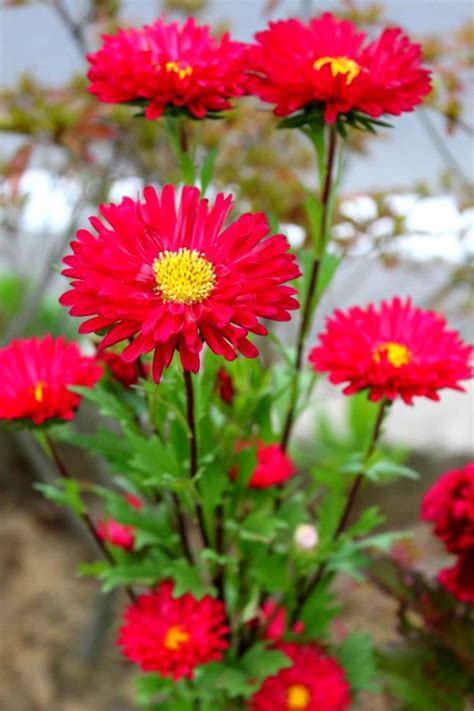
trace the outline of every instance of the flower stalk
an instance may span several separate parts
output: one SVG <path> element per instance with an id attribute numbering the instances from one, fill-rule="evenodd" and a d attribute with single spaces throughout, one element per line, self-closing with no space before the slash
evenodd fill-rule
<path id="1" fill-rule="evenodd" d="M 390 401 L 385 398 L 380 402 L 373 428 L 364 456 L 361 470 L 355 477 L 351 486 L 337 526 L 332 538 L 332 542 L 335 543 L 346 528 L 353 510 L 357 496 L 359 492 L 366 474 L 367 467 L 378 443 L 382 432 L 382 426 L 390 405 Z M 306 587 L 298 597 L 292 617 L 293 623 L 297 620 L 306 602 L 312 595 L 317 588 L 327 569 L 327 562 L 323 561 L 320 565 Z"/>
<path id="2" fill-rule="evenodd" d="M 303 306 L 297 341 L 293 375 L 291 385 L 290 401 L 286 416 L 281 439 L 281 446 L 283 450 L 287 450 L 296 416 L 296 409 L 298 398 L 299 383 L 303 362 L 303 356 L 307 333 L 312 322 L 317 304 L 317 295 L 321 266 L 326 247 L 330 219 L 331 195 L 334 183 L 336 149 L 337 145 L 337 132 L 334 126 L 329 129 L 329 140 L 324 171 L 321 175 L 321 169 L 324 163 L 321 157 L 324 150 L 324 143 L 315 133 L 323 135 L 321 129 L 316 129 L 311 132 L 311 138 L 316 150 L 322 186 L 320 205 L 320 220 L 318 240 L 309 278 L 309 283 L 305 301 Z"/>

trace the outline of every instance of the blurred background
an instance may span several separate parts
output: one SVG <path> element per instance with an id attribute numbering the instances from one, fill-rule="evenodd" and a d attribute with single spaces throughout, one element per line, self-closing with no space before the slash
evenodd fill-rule
<path id="1" fill-rule="evenodd" d="M 319 331 L 325 317 L 334 307 L 377 300 L 394 294 L 411 295 L 418 306 L 438 308 L 468 341 L 473 337 L 474 251 L 474 86 L 474 22 L 471 2 L 460 0 L 388 0 L 384 2 L 341 0 L 161 0 L 1 0 L 0 5 L 0 209 L 3 223 L 0 238 L 0 345 L 20 336 L 54 331 L 76 338 L 76 327 L 56 303 L 64 285 L 57 267 L 76 229 L 85 224 L 100 202 L 137 194 L 143 184 L 177 180 L 175 164 L 159 124 L 132 120 L 130 108 L 101 105 L 87 93 L 85 53 L 98 47 L 101 34 L 121 25 L 139 25 L 161 16 L 182 19 L 188 12 L 219 31 L 230 29 L 236 39 L 247 41 L 271 19 L 333 10 L 356 21 L 371 35 L 387 24 L 399 25 L 423 43 L 425 56 L 434 73 L 434 90 L 425 107 L 394 121 L 395 127 L 376 136 L 356 134 L 351 137 L 334 232 L 334 250 L 346 258 L 325 298 L 312 333 Z M 128 667 L 116 655 L 112 642 L 114 611 L 123 600 L 98 596 L 95 583 L 76 576 L 77 561 L 92 560 L 96 551 L 77 525 L 35 493 L 31 483 L 52 478 L 50 466 L 29 436 L 0 429 L 0 709 L 7 711 L 126 711 L 132 708 Z M 304 137 L 287 130 L 277 132 L 268 108 L 246 98 L 226 122 L 206 122 L 200 137 L 205 147 L 220 146 L 214 188 L 235 193 L 239 210 L 265 210 L 278 222 L 296 250 L 304 249 L 307 226 L 302 204 L 305 190 L 316 186 L 311 150 Z M 389 435 L 423 476 L 421 480 L 365 491 L 366 501 L 378 501 L 388 515 L 388 526 L 415 528 L 420 565 L 438 569 L 440 552 L 417 520 L 422 491 L 444 470 L 473 458 L 473 391 L 445 394 L 440 403 L 422 402 L 411 408 L 395 405 Z M 342 580 L 340 584 L 348 605 L 340 624 L 367 630 L 367 620 L 376 639 L 385 640 L 395 615 L 393 603 L 367 585 Z M 336 431 L 345 431 L 345 400 L 335 388 L 321 384 L 312 407 L 299 424 L 297 435 L 306 444 L 322 399 L 328 408 Z M 65 448 L 69 464 L 76 476 L 101 476 L 96 464 Z M 371 699 L 364 708 L 389 708 L 382 699 Z M 290 342 L 291 325 L 281 333 Z"/>

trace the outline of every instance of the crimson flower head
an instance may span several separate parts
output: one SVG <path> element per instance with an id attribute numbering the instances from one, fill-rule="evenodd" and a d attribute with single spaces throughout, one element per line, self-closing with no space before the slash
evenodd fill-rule
<path id="1" fill-rule="evenodd" d="M 164 677 L 171 677 L 176 681 L 183 677 L 192 679 L 195 667 L 202 664 L 221 659 L 223 650 L 227 649 L 229 644 L 226 638 L 229 629 L 225 624 L 225 612 L 223 603 L 208 596 L 198 600 L 189 593 L 177 598 L 173 597 L 173 582 L 164 580 L 156 590 L 139 596 L 134 604 L 130 605 L 125 612 L 125 621 L 119 632 L 118 644 L 126 657 L 137 664 L 145 671 L 155 671 Z"/>
<path id="2" fill-rule="evenodd" d="M 135 361 L 142 353 L 154 351 L 153 374 L 157 383 L 178 349 L 184 370 L 198 372 L 200 365 L 200 353 L 205 342 L 214 353 L 232 361 L 238 353 L 251 358 L 258 355 L 258 348 L 248 339 L 249 334 L 267 335 L 262 319 L 285 321 L 290 319 L 289 311 L 299 306 L 294 296 L 297 290 L 283 283 L 299 276 L 299 269 L 284 235 L 268 236 L 269 228 L 264 214 L 246 214 L 224 227 L 232 205 L 232 197 L 218 194 L 212 207 L 195 187 L 185 186 L 178 198 L 172 185 L 164 186 L 160 196 L 151 186 L 144 189 L 144 203 L 125 197 L 119 205 L 101 205 L 102 219 L 91 217 L 91 223 L 97 234 L 81 229 L 72 245 L 73 254 L 63 259 L 67 267 L 62 274 L 72 279 L 72 289 L 61 297 L 60 302 L 69 307 L 71 315 L 91 317 L 78 329 L 83 333 L 108 329 L 99 347 L 103 349 L 128 339 L 134 340 L 123 349 L 122 358 L 127 362 Z"/>
<path id="3" fill-rule="evenodd" d="M 292 477 L 296 472 L 294 463 L 277 443 L 268 445 L 260 440 L 239 440 L 236 444 L 236 451 L 240 452 L 256 445 L 256 465 L 246 485 L 251 488 L 263 489 L 275 485 L 282 484 Z M 239 466 L 234 464 L 229 473 L 231 479 L 237 479 L 239 472 Z"/>
<path id="4" fill-rule="evenodd" d="M 421 514 L 423 519 L 434 523 L 434 533 L 445 543 L 447 550 L 453 553 L 461 553 L 474 550 L 474 461 L 462 469 L 447 471 L 426 493 L 422 503 Z"/>
<path id="5" fill-rule="evenodd" d="M 229 99 L 243 94 L 245 82 L 245 45 L 231 40 L 226 32 L 218 41 L 210 35 L 209 26 L 198 26 L 193 18 L 188 18 L 181 27 L 177 22 L 166 24 L 162 19 L 138 29 L 120 30 L 114 35 L 103 35 L 103 46 L 95 53 L 87 55 L 91 66 L 87 76 L 91 83 L 88 90 L 104 103 L 143 102 L 146 106 L 145 114 L 148 119 L 156 119 L 166 110 L 182 109 L 196 118 L 202 119 L 208 114 L 231 108 Z"/>
<path id="6" fill-rule="evenodd" d="M 279 606 L 272 600 L 268 599 L 263 604 L 261 610 L 261 616 L 262 620 L 261 627 L 263 634 L 263 638 L 276 641 L 281 641 L 287 629 L 287 611 L 285 607 Z M 298 620 L 292 627 L 291 632 L 296 635 L 303 633 L 305 628 L 304 622 Z"/>
<path id="7" fill-rule="evenodd" d="M 105 542 L 128 551 L 133 549 L 135 541 L 135 531 L 134 526 L 120 523 L 111 518 L 107 518 L 100 521 L 97 530 L 99 537 Z M 124 498 L 132 508 L 139 510 L 142 506 L 141 501 L 136 497 L 128 493 Z"/>
<path id="8" fill-rule="evenodd" d="M 469 362 L 471 348 L 463 343 L 457 333 L 447 329 L 445 319 L 434 311 L 425 311 L 413 306 L 409 299 L 404 302 L 396 296 L 391 302 L 383 302 L 378 309 L 372 303 L 365 309 L 354 306 L 345 312 L 338 310 L 327 320 L 326 329 L 319 337 L 320 344 L 310 351 L 309 359 L 316 371 L 330 373 L 329 378 L 333 384 L 348 383 L 343 392 L 348 395 L 363 390 L 368 390 L 372 401 L 377 401 L 384 397 L 390 400 L 400 397 L 409 405 L 415 396 L 423 396 L 433 400 L 439 400 L 438 390 L 445 388 L 463 390 L 458 381 L 472 377 Z"/>
<path id="9" fill-rule="evenodd" d="M 278 644 L 277 646 L 292 662 L 292 666 L 282 669 L 277 675 L 267 678 L 260 689 L 251 699 L 249 705 L 249 711 L 343 711 L 349 708 L 351 703 L 348 684 L 343 670 L 335 659 L 325 654 L 315 646 L 307 644 Z"/>
<path id="10" fill-rule="evenodd" d="M 217 372 L 216 377 L 216 389 L 222 401 L 226 404 L 230 405 L 233 403 L 235 395 L 235 390 L 232 377 L 224 367 L 220 367 Z"/>
<path id="11" fill-rule="evenodd" d="M 256 43 L 248 50 L 249 80 L 249 90 L 265 101 L 275 104 L 274 113 L 278 116 L 286 116 L 300 109 L 316 109 L 323 111 L 325 122 L 333 124 L 340 114 L 346 114 L 354 110 L 374 118 L 387 114 L 397 115 L 413 109 L 430 92 L 430 74 L 421 66 L 421 46 L 410 42 L 400 28 L 385 29 L 375 41 L 366 44 L 366 34 L 358 31 L 351 21 L 336 19 L 331 13 L 326 13 L 306 24 L 296 19 L 283 20 L 269 23 L 269 28 L 256 34 Z"/>
<path id="12" fill-rule="evenodd" d="M 101 378 L 102 370 L 94 358 L 82 356 L 76 343 L 66 343 L 63 337 L 56 338 L 48 334 L 43 339 L 35 338 L 15 340 L 0 350 L 0 420 L 31 420 L 35 425 L 54 420 L 71 420 L 81 400 L 80 396 L 70 391 L 69 386 L 82 386 L 91 387 Z"/>
<path id="13" fill-rule="evenodd" d="M 439 572 L 438 579 L 441 585 L 447 589 L 457 600 L 474 606 L 474 548 L 467 553 L 461 554 L 453 567 L 444 569 Z"/>

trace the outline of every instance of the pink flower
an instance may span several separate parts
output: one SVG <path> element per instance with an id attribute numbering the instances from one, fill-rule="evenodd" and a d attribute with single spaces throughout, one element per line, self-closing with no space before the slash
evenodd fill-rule
<path id="1" fill-rule="evenodd" d="M 348 395 L 367 389 L 371 400 L 377 401 L 384 397 L 393 400 L 400 397 L 409 405 L 415 396 L 422 396 L 434 400 L 439 400 L 438 390 L 445 388 L 463 390 L 458 381 L 470 378 L 472 373 L 469 363 L 471 348 L 463 343 L 457 333 L 446 328 L 446 323 L 442 316 L 432 311 L 425 311 L 413 306 L 409 299 L 404 302 L 396 296 L 391 302 L 384 301 L 378 308 L 371 304 L 365 309 L 355 306 L 345 312 L 338 310 L 327 320 L 326 331 L 319 336 L 320 343 L 310 352 L 309 359 L 316 371 L 329 373 L 329 379 L 333 384 L 347 383 L 343 392 Z"/>
<path id="2" fill-rule="evenodd" d="M 68 343 L 61 337 L 56 338 L 48 334 L 43 339 L 36 338 L 15 340 L 0 350 L 0 420 L 30 420 L 37 425 L 57 419 L 62 420 L 71 420 L 81 400 L 81 396 L 69 390 L 69 386 L 80 386 L 91 387 L 101 378 L 102 370 L 94 358 L 82 356 L 76 343 Z"/>
<path id="3" fill-rule="evenodd" d="M 283 117 L 303 108 L 323 110 L 325 122 L 334 123 L 339 115 L 355 110 L 374 118 L 387 114 L 397 115 L 413 109 L 431 90 L 429 71 L 423 68 L 420 45 L 411 43 L 400 28 L 385 29 L 373 42 L 366 43 L 366 34 L 358 31 L 350 21 L 336 19 L 331 13 L 326 13 L 306 24 L 296 19 L 281 20 L 269 23 L 268 30 L 256 33 L 256 43 L 248 49 L 248 62 L 250 74 L 249 89 L 264 101 L 275 104 L 274 114 Z"/>
<path id="4" fill-rule="evenodd" d="M 168 108 L 173 109 L 180 108 L 197 118 L 202 119 L 210 112 L 217 112 L 231 108 L 230 99 L 244 94 L 245 77 L 244 44 L 231 41 L 227 32 L 218 40 L 210 35 L 208 26 L 199 26 L 193 18 L 188 18 L 182 26 L 175 22 L 166 24 L 162 19 L 138 29 L 120 30 L 114 35 L 103 35 L 103 46 L 95 53 L 87 55 L 91 66 L 88 76 L 91 82 L 88 90 L 97 96 L 100 101 L 107 103 L 142 101 L 146 106 L 145 116 L 149 119 L 156 119 Z"/>
<path id="5" fill-rule="evenodd" d="M 157 383 L 177 350 L 184 370 L 196 372 L 200 369 L 200 354 L 204 342 L 217 354 L 228 360 L 236 359 L 238 353 L 250 358 L 258 356 L 258 349 L 248 338 L 249 334 L 267 335 L 262 319 L 285 321 L 290 319 L 289 311 L 297 308 L 296 290 L 284 283 L 299 276 L 299 269 L 283 235 L 268 236 L 269 228 L 264 214 L 246 214 L 224 227 L 232 206 L 232 198 L 218 194 L 212 207 L 196 188 L 185 185 L 179 199 L 172 185 L 164 186 L 160 196 L 151 186 L 144 189 L 144 203 L 125 197 L 119 205 L 101 205 L 102 219 L 91 217 L 97 236 L 87 230 L 79 230 L 76 241 L 72 243 L 73 254 L 66 257 L 64 275 L 72 278 L 71 289 L 59 299 L 74 316 L 89 317 L 78 329 L 84 333 L 108 329 L 100 344 L 101 349 L 132 339 L 122 352 L 123 361 L 132 362 L 143 353 L 154 352 L 153 375 Z"/>

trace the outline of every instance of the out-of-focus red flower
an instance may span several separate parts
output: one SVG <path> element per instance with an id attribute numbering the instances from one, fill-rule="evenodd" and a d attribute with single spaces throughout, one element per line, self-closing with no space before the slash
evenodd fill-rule
<path id="1" fill-rule="evenodd" d="M 114 546 L 122 548 L 125 550 L 133 550 L 135 539 L 135 530 L 134 526 L 120 523 L 111 518 L 107 518 L 100 521 L 97 530 L 99 537 L 105 542 L 109 543 Z M 124 498 L 132 507 L 138 510 L 142 507 L 141 501 L 136 497 L 128 493 Z"/>
<path id="2" fill-rule="evenodd" d="M 335 659 L 329 656 L 313 645 L 285 644 L 280 644 L 276 646 L 289 657 L 293 666 L 283 669 L 274 676 L 267 678 L 260 689 L 250 700 L 248 708 L 250 711 L 345 711 L 351 703 L 348 683 L 343 670 Z"/>
<path id="3" fill-rule="evenodd" d="M 474 548 L 470 552 L 461 554 L 453 567 L 444 569 L 439 572 L 438 578 L 440 583 L 457 599 L 467 604 L 474 605 Z"/>
<path id="4" fill-rule="evenodd" d="M 120 354 L 110 351 L 99 351 L 97 356 L 98 360 L 103 362 L 107 367 L 113 379 L 122 384 L 125 388 L 130 388 L 138 382 L 140 375 L 136 362 L 130 363 L 123 360 Z M 149 367 L 145 366 L 145 372 L 147 372 L 148 368 Z"/>
<path id="5" fill-rule="evenodd" d="M 177 598 L 173 597 L 174 584 L 170 581 L 163 581 L 156 590 L 139 596 L 136 602 L 128 607 L 125 613 L 125 621 L 119 633 L 118 644 L 126 657 L 137 664 L 145 671 L 155 671 L 164 677 L 171 677 L 175 680 L 185 677 L 191 679 L 197 666 L 222 658 L 222 650 L 228 649 L 229 644 L 226 638 L 229 629 L 225 624 L 225 612 L 223 603 L 208 596 L 198 600 L 189 593 Z"/>
<path id="6" fill-rule="evenodd" d="M 387 29 L 375 40 L 365 45 L 366 36 L 349 21 L 336 19 L 332 14 L 326 13 L 306 24 L 296 19 L 281 20 L 269 23 L 269 29 L 256 33 L 256 43 L 248 49 L 248 61 L 250 74 L 249 90 L 265 101 L 276 104 L 274 114 L 284 116 L 311 105 L 322 108 L 327 123 L 334 123 L 338 116 L 354 109 L 374 118 L 387 114 L 397 115 L 413 109 L 430 91 L 430 73 L 421 66 L 421 45 L 411 43 L 399 28 Z"/>
<path id="7" fill-rule="evenodd" d="M 193 18 L 188 18 L 181 27 L 177 22 L 166 24 L 162 19 L 138 29 L 120 30 L 114 35 L 104 35 L 102 47 L 95 53 L 87 55 L 91 66 L 88 75 L 90 82 L 89 91 L 97 96 L 101 102 L 114 103 L 142 100 L 147 104 L 145 114 L 148 119 L 154 119 L 162 115 L 167 107 L 181 107 L 197 118 L 203 119 L 208 112 L 217 112 L 231 108 L 230 99 L 244 94 L 245 78 L 245 44 L 231 41 L 227 32 L 218 40 L 210 35 L 208 26 L 198 26 Z"/>
<path id="8" fill-rule="evenodd" d="M 286 631 L 287 617 L 287 610 L 283 606 L 279 606 L 272 600 L 268 600 L 262 605 L 261 616 L 262 618 L 260 626 L 263 631 L 263 637 L 270 640 L 281 641 Z M 304 630 L 304 623 L 298 620 L 293 626 L 291 631 L 295 634 L 301 634 Z"/>
<path id="9" fill-rule="evenodd" d="M 256 466 L 247 484 L 251 488 L 265 488 L 275 485 L 284 483 L 296 473 L 294 463 L 282 449 L 278 443 L 267 445 L 260 440 L 239 440 L 236 445 L 236 452 L 256 446 L 257 447 L 256 458 Z M 234 465 L 231 469 L 229 474 L 232 479 L 236 479 L 239 473 L 238 466 Z"/>
<path id="10" fill-rule="evenodd" d="M 266 335 L 267 331 L 260 319 L 290 320 L 289 311 L 297 308 L 296 289 L 283 283 L 299 276 L 299 269 L 284 235 L 268 236 L 268 223 L 264 214 L 246 214 L 223 228 L 232 206 L 232 197 L 218 194 L 212 208 L 196 187 L 185 186 L 178 198 L 172 185 L 164 186 L 160 196 L 151 186 L 144 189 L 144 203 L 125 197 L 119 205 L 101 205 L 101 214 L 110 226 L 94 216 L 90 220 L 98 235 L 80 229 L 72 246 L 73 254 L 63 259 L 67 267 L 62 274 L 72 279 L 71 289 L 59 299 L 73 316 L 90 317 L 78 330 L 83 333 L 109 329 L 99 346 L 101 350 L 128 339 L 133 339 L 122 352 L 123 360 L 130 362 L 153 350 L 153 377 L 159 383 L 163 371 L 171 362 L 177 349 L 184 370 L 198 372 L 200 365 L 200 354 L 204 342 L 217 354 L 228 360 L 236 359 L 238 353 L 250 358 L 258 356 L 258 348 L 248 339 L 249 334 Z"/>
<path id="11" fill-rule="evenodd" d="M 217 374 L 216 384 L 218 393 L 223 402 L 227 404 L 232 404 L 235 396 L 235 389 L 233 384 L 233 380 L 231 376 L 226 370 L 226 369 L 222 367 L 218 369 Z"/>
<path id="12" fill-rule="evenodd" d="M 459 470 L 451 470 L 443 474 L 435 484 L 427 491 L 422 502 L 421 513 L 423 519 L 434 523 L 434 533 L 445 543 L 447 550 L 453 553 L 459 553 L 474 551 L 474 462 Z"/>
<path id="13" fill-rule="evenodd" d="M 396 296 L 391 302 L 383 302 L 379 308 L 371 304 L 365 309 L 353 307 L 344 312 L 338 310 L 327 320 L 326 331 L 319 336 L 320 344 L 310 351 L 309 359 L 316 371 L 329 372 L 329 379 L 333 384 L 348 383 L 343 392 L 348 395 L 367 389 L 371 400 L 377 401 L 384 397 L 393 400 L 400 396 L 407 404 L 411 404 L 414 396 L 423 396 L 433 400 L 439 400 L 438 390 L 445 388 L 463 390 L 458 381 L 470 378 L 472 373 L 469 363 L 471 348 L 462 342 L 457 332 L 448 330 L 444 318 L 433 311 L 424 311 L 412 305 L 409 299 L 404 302 Z"/>
<path id="14" fill-rule="evenodd" d="M 37 425 L 56 419 L 71 420 L 81 400 L 81 396 L 68 390 L 70 386 L 82 386 L 91 387 L 101 378 L 102 370 L 94 358 L 82 356 L 76 343 L 66 343 L 63 337 L 56 338 L 48 334 L 43 339 L 35 338 L 15 340 L 0 350 L 0 420 L 30 420 Z"/>

